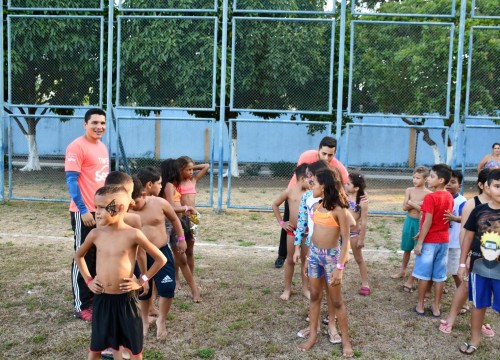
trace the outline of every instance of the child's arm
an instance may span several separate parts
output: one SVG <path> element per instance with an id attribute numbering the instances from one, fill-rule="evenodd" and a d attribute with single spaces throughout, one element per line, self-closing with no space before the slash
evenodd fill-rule
<path id="1" fill-rule="evenodd" d="M 192 206 L 190 206 L 184 205 L 184 206 L 175 203 L 173 195 L 174 191 L 174 185 L 170 183 L 167 183 L 165 189 L 163 196 L 165 200 L 167 200 L 176 213 L 180 213 L 189 212 L 195 213 L 196 209 Z"/>
<path id="2" fill-rule="evenodd" d="M 455 222 L 460 223 L 461 221 L 461 216 L 454 216 L 453 213 L 448 210 L 445 210 L 445 212 L 443 216 L 444 221 L 447 223 L 451 222 Z"/>
<path id="3" fill-rule="evenodd" d="M 138 246 L 144 249 L 147 254 L 154 259 L 154 263 L 152 265 L 144 275 L 147 279 L 151 279 L 165 264 L 167 261 L 166 257 L 162 254 L 160 250 L 148 240 L 142 231 L 137 230 L 137 236 L 136 241 Z M 120 288 L 122 292 L 128 292 L 139 289 L 143 286 L 145 282 L 143 278 L 138 279 L 134 277 L 122 279 L 124 282 L 120 284 Z"/>
<path id="4" fill-rule="evenodd" d="M 179 253 L 184 253 L 187 247 L 186 243 L 183 229 L 180 221 L 174 210 L 170 204 L 165 200 L 162 207 L 164 215 L 172 224 L 174 230 L 177 236 L 178 241 L 177 246 Z"/>
<path id="5" fill-rule="evenodd" d="M 289 195 L 288 189 L 281 193 L 277 199 L 273 202 L 272 207 L 275 216 L 281 228 L 287 231 L 289 230 L 293 230 L 292 226 L 290 225 L 289 221 L 284 222 L 280 213 L 279 206 L 284 203 L 284 201 L 288 199 L 288 193 Z"/>
<path id="6" fill-rule="evenodd" d="M 477 167 L 477 172 L 479 173 L 483 168 L 485 164 L 486 164 L 490 157 L 490 154 L 487 154 L 482 158 Z"/>
<path id="7" fill-rule="evenodd" d="M 423 242 L 429 231 L 432 223 L 433 214 L 431 213 L 425 213 L 425 218 L 418 236 L 417 243 L 417 244 L 414 249 L 415 254 L 417 255 L 421 255 L 421 251 Z"/>
<path id="8" fill-rule="evenodd" d="M 307 234 L 308 216 L 307 207 L 306 201 L 308 196 L 307 192 L 301 197 L 301 201 L 299 205 L 298 214 L 297 224 L 295 232 L 295 238 L 294 242 L 295 248 L 293 259 L 294 263 L 297 263 L 300 258 L 302 240 Z"/>
<path id="9" fill-rule="evenodd" d="M 193 177 L 193 181 L 197 182 L 199 180 L 207 173 L 210 167 L 210 165 L 208 164 L 200 164 L 198 165 L 194 165 L 193 170 L 195 171 L 199 170 Z"/>
<path id="10" fill-rule="evenodd" d="M 466 263 L 471 247 L 475 233 L 471 231 L 467 230 L 464 229 L 464 235 L 462 239 L 461 246 L 461 251 L 459 263 L 459 267 L 457 275 L 460 279 L 461 278 L 466 274 L 466 266 L 464 266 Z"/>
<path id="11" fill-rule="evenodd" d="M 103 292 L 103 288 L 102 284 L 98 281 L 93 279 L 89 271 L 84 257 L 92 247 L 94 244 L 97 232 L 94 228 L 87 236 L 85 240 L 78 250 L 74 253 L 74 259 L 86 284 L 93 293 L 100 294 Z"/>
<path id="12" fill-rule="evenodd" d="M 332 273 L 330 284 L 333 286 L 340 285 L 342 281 L 343 269 L 348 257 L 349 241 L 348 242 L 350 228 L 348 214 L 349 210 L 338 207 L 336 207 L 333 213 L 337 216 L 337 221 L 339 225 L 342 239 L 347 239 L 344 241 L 342 241 L 342 245 L 337 266 Z"/>
<path id="13" fill-rule="evenodd" d="M 360 220 L 360 232 L 358 236 L 357 237 L 357 243 L 356 245 L 358 249 L 363 248 L 364 246 L 366 232 L 367 228 L 368 210 L 368 202 L 360 202 L 361 213 Z"/>
<path id="14" fill-rule="evenodd" d="M 408 203 L 408 202 L 410 198 L 410 194 L 411 188 L 407 188 L 405 191 L 405 195 L 403 203 L 403 210 L 406 211 L 410 210 L 411 208 L 411 207 Z"/>

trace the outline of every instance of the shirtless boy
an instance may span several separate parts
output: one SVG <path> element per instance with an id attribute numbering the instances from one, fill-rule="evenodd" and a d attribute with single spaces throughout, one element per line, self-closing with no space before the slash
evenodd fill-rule
<path id="1" fill-rule="evenodd" d="M 173 258 L 168 245 L 168 236 L 166 232 L 165 221 L 167 217 L 172 223 L 175 231 L 180 241 L 184 240 L 182 227 L 178 218 L 169 203 L 164 199 L 154 196 L 147 196 L 143 188 L 142 182 L 138 178 L 134 176 L 134 190 L 132 196 L 135 203 L 132 207 L 131 212 L 140 215 L 142 226 L 142 230 L 149 240 L 173 263 Z M 166 263 L 154 277 L 154 281 L 159 295 L 159 315 L 156 321 L 157 329 L 157 339 L 162 340 L 166 340 L 166 320 L 171 306 L 175 291 L 175 271 L 173 266 L 166 266 Z M 146 335 L 149 327 L 149 310 L 152 291 L 151 286 L 147 294 L 139 296 L 142 313 L 144 335 Z M 148 256 L 147 260 L 148 268 L 152 263 L 152 258 Z"/>
<path id="2" fill-rule="evenodd" d="M 132 359 L 142 359 L 143 343 L 142 324 L 141 317 L 134 291 L 140 289 L 167 261 L 158 249 L 150 242 L 140 230 L 132 228 L 122 220 L 130 202 L 130 198 L 123 186 L 105 186 L 97 190 L 95 198 L 97 228 L 92 230 L 88 235 L 86 240 L 76 252 L 74 259 L 88 287 L 94 294 L 92 331 L 90 348 L 88 359 L 101 359 L 101 352 L 109 347 L 113 348 L 114 359 L 121 359 L 120 345 L 126 348 L 132 355 Z M 142 247 L 153 260 L 151 267 L 140 279 L 133 277 L 133 273 L 138 247 Z M 96 249 L 96 277 L 92 278 L 84 257 L 94 245 Z"/>
<path id="3" fill-rule="evenodd" d="M 431 192 L 430 190 L 425 187 L 426 180 L 429 175 L 429 169 L 423 166 L 419 166 L 414 169 L 413 176 L 413 187 L 406 188 L 405 195 L 403 204 L 403 208 L 407 213 L 403 226 L 401 245 L 401 250 L 404 251 L 401 270 L 397 273 L 391 276 L 394 279 L 406 277 L 406 272 L 410 257 L 416 243 L 415 236 L 418 234 L 421 214 L 421 207 L 424 197 Z M 414 279 L 411 273 L 403 286 L 403 291 L 410 293 L 414 291 L 413 287 Z"/>
<path id="4" fill-rule="evenodd" d="M 295 242 L 295 231 L 297 224 L 299 206 L 302 196 L 310 186 L 306 177 L 306 171 L 308 164 L 305 163 L 298 166 L 295 171 L 297 182 L 295 185 L 283 191 L 273 203 L 272 208 L 281 228 L 287 231 L 287 255 L 284 268 L 284 279 L 285 287 L 283 292 L 280 297 L 283 300 L 289 300 L 292 290 L 292 281 L 295 264 L 293 260 L 295 249 L 294 240 Z M 288 202 L 289 210 L 289 221 L 284 221 L 280 213 L 279 206 L 286 201 Z M 310 295 L 308 285 L 307 277 L 304 271 L 301 271 L 302 285 L 303 294 L 309 299 Z M 301 259 L 303 265 L 305 262 L 305 251 Z"/>

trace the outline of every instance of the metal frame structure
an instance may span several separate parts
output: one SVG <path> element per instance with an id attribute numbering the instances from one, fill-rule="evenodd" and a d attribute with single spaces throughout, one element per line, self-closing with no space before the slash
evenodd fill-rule
<path id="1" fill-rule="evenodd" d="M 401 117 L 403 116 L 407 118 L 439 118 L 444 119 L 450 117 L 450 98 L 452 82 L 451 81 L 452 70 L 453 50 L 454 28 L 454 23 L 448 23 L 416 22 L 386 21 L 375 21 L 355 20 L 351 22 L 351 34 L 350 51 L 349 74 L 348 101 L 347 113 L 349 116 L 360 117 L 368 116 L 385 117 Z M 386 25 L 417 26 L 426 26 L 449 27 L 450 29 L 449 39 L 448 74 L 445 115 L 425 114 L 394 114 L 372 113 L 359 113 L 351 111 L 352 101 L 352 86 L 353 78 L 354 58 L 353 54 L 355 45 L 355 24 Z"/>
<path id="2" fill-rule="evenodd" d="M 233 0 L 233 13 L 261 13 L 266 14 L 264 13 L 271 14 L 302 14 L 319 15 L 317 14 L 326 15 L 331 15 L 335 14 L 336 10 L 336 1 L 331 1 L 331 10 L 326 10 L 322 12 L 318 11 L 297 10 L 285 9 L 266 9 L 262 8 L 254 9 L 238 8 L 238 0 Z"/>
<path id="3" fill-rule="evenodd" d="M 387 16 L 410 17 L 423 17 L 446 18 L 453 18 L 456 13 L 456 0 L 450 0 L 451 12 L 448 14 L 425 14 L 403 13 L 384 13 L 364 12 L 356 10 L 356 5 L 358 4 L 358 0 L 351 0 L 351 15 L 378 16 Z"/>
<path id="4" fill-rule="evenodd" d="M 89 8 L 78 8 L 74 7 L 72 8 L 68 6 L 67 8 L 49 7 L 36 7 L 18 6 L 12 5 L 13 0 L 8 0 L 7 2 L 7 6 L 8 10 L 18 10 L 41 11 L 102 11 L 104 8 L 104 0 L 99 0 L 99 7 Z M 71 5 L 71 2 L 68 2 L 68 5 Z"/>
<path id="5" fill-rule="evenodd" d="M 188 9 L 170 8 L 166 7 L 162 8 L 131 8 L 123 7 L 123 4 L 128 0 L 118 0 L 118 10 L 122 12 L 182 12 L 186 13 L 190 12 L 192 13 L 207 12 L 217 12 L 217 0 L 213 0 L 213 7 L 211 8 Z"/>

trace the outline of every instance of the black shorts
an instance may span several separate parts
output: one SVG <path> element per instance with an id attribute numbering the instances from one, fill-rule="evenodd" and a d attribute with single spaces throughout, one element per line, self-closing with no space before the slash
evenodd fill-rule
<path id="1" fill-rule="evenodd" d="M 137 304 L 137 300 L 135 292 L 120 294 L 95 294 L 93 302 L 92 331 L 90 349 L 91 352 L 101 352 L 110 347 L 118 351 L 121 345 L 134 355 L 139 355 L 143 350 L 143 328 L 141 314 Z"/>
<path id="2" fill-rule="evenodd" d="M 168 245 L 166 245 L 159 249 L 164 255 L 167 259 L 167 263 L 157 272 L 153 278 L 159 295 L 160 297 L 169 298 L 173 298 L 175 294 L 175 289 L 176 285 L 175 278 L 175 273 L 174 260 L 173 255 Z M 152 287 L 150 282 L 149 292 L 145 294 L 143 293 L 139 296 L 139 300 L 146 300 L 150 298 L 152 294 Z M 153 265 L 154 259 L 147 255 L 147 267 L 148 269 Z"/>

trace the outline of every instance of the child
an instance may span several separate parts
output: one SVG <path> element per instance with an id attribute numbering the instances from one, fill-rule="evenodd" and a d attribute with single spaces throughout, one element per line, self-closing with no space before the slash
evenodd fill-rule
<path id="1" fill-rule="evenodd" d="M 447 334 L 451 333 L 457 317 L 459 313 L 464 313 L 469 310 L 468 306 L 465 303 L 467 299 L 469 282 L 467 277 L 461 277 L 457 274 L 458 277 L 462 280 L 460 285 L 456 290 L 452 300 L 450 311 L 446 320 L 441 320 L 439 328 L 440 331 Z M 460 238 L 463 239 L 465 232 L 464 226 L 470 214 L 475 207 L 490 201 L 490 191 L 487 182 L 487 180 L 490 169 L 484 169 L 479 172 L 477 180 L 477 186 L 479 194 L 473 198 L 468 200 L 463 207 L 461 219 L 461 227 Z M 484 324 L 481 330 L 482 334 L 488 337 L 493 337 L 495 334 L 493 330 L 489 324 Z M 479 252 L 479 247 L 474 247 L 471 252 L 470 257 L 473 260 L 481 256 Z"/>
<path id="2" fill-rule="evenodd" d="M 445 212 L 445 221 L 449 223 L 449 240 L 450 238 L 448 253 L 447 273 L 453 276 L 453 278 L 457 289 L 459 287 L 462 280 L 457 276 L 460 254 L 460 243 L 459 239 L 460 235 L 460 226 L 462 211 L 463 207 L 467 201 L 465 197 L 460 194 L 461 185 L 463 178 L 461 171 L 453 170 L 450 181 L 446 186 L 446 190 L 454 197 L 454 203 L 453 212 Z"/>
<path id="3" fill-rule="evenodd" d="M 177 163 L 181 177 L 178 189 L 181 195 L 181 205 L 187 207 L 191 206 L 195 208 L 196 200 L 196 183 L 209 171 L 209 165 L 205 164 L 195 165 L 192 159 L 186 156 L 183 156 L 177 159 Z M 191 222 L 188 214 L 184 214 L 181 220 L 186 238 L 187 247 L 186 252 L 187 262 L 192 274 L 194 275 L 194 245 L 195 237 L 191 230 Z M 199 171 L 195 174 L 194 176 L 194 171 Z"/>
<path id="4" fill-rule="evenodd" d="M 435 283 L 435 291 L 433 304 L 429 309 L 434 317 L 440 317 L 440 311 L 441 299 L 444 283 L 446 279 L 446 269 L 448 250 L 449 236 L 448 229 L 449 225 L 444 219 L 446 211 L 451 212 L 453 209 L 453 197 L 445 188 L 451 177 L 451 168 L 445 164 L 437 164 L 432 166 L 430 174 L 427 180 L 427 184 L 430 188 L 434 188 L 434 192 L 426 195 L 421 207 L 422 215 L 422 220 L 416 246 L 414 250 L 416 257 L 413 273 L 414 277 L 420 280 L 418 286 L 418 302 L 413 310 L 419 315 L 425 315 L 424 302 L 426 293 L 431 280 Z"/>
<path id="5" fill-rule="evenodd" d="M 415 245 L 415 238 L 418 233 L 420 223 L 421 209 L 421 205 L 425 196 L 431 192 L 425 186 L 426 179 L 429 175 L 429 170 L 423 166 L 417 166 L 413 173 L 413 187 L 406 188 L 403 204 L 403 208 L 407 213 L 404 221 L 401 242 L 401 249 L 404 252 L 403 257 L 401 270 L 390 277 L 394 279 L 406 277 L 406 272 L 410 257 Z M 413 290 L 413 286 L 414 280 L 412 275 L 410 274 L 407 280 L 403 285 L 403 291 L 411 293 Z"/>
<path id="6" fill-rule="evenodd" d="M 132 196 L 135 203 L 132 208 L 132 212 L 137 214 L 141 217 L 142 230 L 150 241 L 165 255 L 171 264 L 169 266 L 165 265 L 154 277 L 156 288 L 160 297 L 159 302 L 159 315 L 156 321 L 157 329 L 157 339 L 162 340 L 166 340 L 166 324 L 167 316 L 171 306 L 175 291 L 175 271 L 172 254 L 168 246 L 168 237 L 164 223 L 166 217 L 171 221 L 178 236 L 179 241 L 184 240 L 181 224 L 168 202 L 161 198 L 154 196 L 148 196 L 144 190 L 141 180 L 134 176 L 134 191 Z M 152 288 L 150 287 L 149 291 L 139 297 L 142 313 L 144 334 L 146 337 L 149 327 L 149 311 L 152 301 Z M 148 266 L 150 266 L 152 259 L 148 256 L 147 261 Z"/>
<path id="7" fill-rule="evenodd" d="M 364 201 L 362 203 L 361 198 L 365 193 L 366 183 L 364 177 L 360 174 L 355 172 L 351 172 L 348 177 L 348 181 L 345 185 L 345 189 L 347 194 L 347 200 L 349 204 L 349 209 L 356 222 L 357 223 L 350 228 L 350 242 L 352 251 L 355 259 L 359 267 L 362 283 L 359 294 L 363 296 L 368 296 L 371 292 L 368 281 L 367 268 L 366 264 L 362 255 L 367 226 L 368 208 L 368 202 Z"/>
<path id="8" fill-rule="evenodd" d="M 491 199 L 487 204 L 479 205 L 473 210 L 464 226 L 465 233 L 461 249 L 459 276 L 464 276 L 466 272 L 466 263 L 467 254 L 475 247 L 480 247 L 482 258 L 471 256 L 469 286 L 469 297 L 474 306 L 471 311 L 471 339 L 460 347 L 460 352 L 469 355 L 473 354 L 479 347 L 481 336 L 481 330 L 487 308 L 491 306 L 495 311 L 500 312 L 500 204 L 500 169 L 493 169 L 488 176 L 488 185 Z"/>
<path id="9" fill-rule="evenodd" d="M 329 285 L 327 287 L 327 295 L 333 302 L 337 319 L 342 335 L 343 357 L 353 357 L 353 352 L 349 338 L 346 309 L 342 299 L 341 289 L 342 275 L 348 252 L 348 241 L 343 241 L 341 249 L 339 245 L 340 235 L 346 240 L 349 236 L 348 204 L 340 175 L 336 169 L 317 171 L 313 187 L 313 196 L 322 198 L 319 204 L 315 205 L 313 215 L 314 231 L 312 236 L 308 264 L 308 272 L 310 288 L 310 332 L 309 339 L 299 345 L 299 350 L 304 351 L 310 350 L 318 340 L 317 326 L 319 318 L 324 275 Z"/>
<path id="10" fill-rule="evenodd" d="M 294 263 L 293 259 L 295 234 L 294 233 L 297 223 L 299 206 L 302 196 L 309 187 L 306 176 L 306 171 L 308 164 L 301 164 L 295 170 L 295 175 L 297 179 L 297 183 L 292 187 L 285 190 L 279 196 L 272 204 L 272 208 L 280 227 L 287 231 L 287 254 L 284 271 L 284 279 L 285 287 L 283 292 L 280 297 L 283 300 L 289 300 L 292 290 L 292 281 L 294 270 Z M 286 201 L 288 201 L 289 211 L 289 220 L 285 222 L 282 218 L 278 207 Z M 301 272 L 302 284 L 302 291 L 306 299 L 310 297 L 307 280 L 305 273 Z M 305 260 L 305 252 L 303 260 Z"/>
<path id="11" fill-rule="evenodd" d="M 125 224 L 123 218 L 130 202 L 130 197 L 122 186 L 105 186 L 97 190 L 95 198 L 97 228 L 91 231 L 83 244 L 76 252 L 74 258 L 88 287 L 94 294 L 92 332 L 90 348 L 88 359 L 101 359 L 101 352 L 109 347 L 113 348 L 113 355 L 117 358 L 121 358 L 119 351 L 121 345 L 132 354 L 132 359 L 142 359 L 143 339 L 141 317 L 134 291 L 139 289 L 168 261 L 155 246 L 149 242 L 142 232 Z M 139 280 L 132 276 L 138 247 L 142 247 L 153 260 L 150 268 Z M 96 249 L 96 278 L 91 278 L 84 256 L 94 245 Z"/>
<path id="12" fill-rule="evenodd" d="M 175 159 L 167 159 L 161 163 L 161 185 L 160 196 L 167 200 L 176 213 L 180 220 L 183 215 L 195 213 L 197 211 L 191 206 L 187 206 L 187 208 L 181 205 L 181 195 L 176 188 L 180 181 L 180 173 Z M 167 219 L 166 223 L 167 231 L 170 237 L 170 245 L 173 250 L 175 261 L 176 284 L 179 286 L 179 269 L 180 269 L 191 290 L 193 301 L 197 303 L 201 302 L 202 300 L 199 289 L 188 265 L 186 254 L 177 250 L 179 242 L 178 243 L 176 235 L 172 230 L 172 225 Z M 182 245 L 186 245 L 186 241 L 179 243 Z"/>

